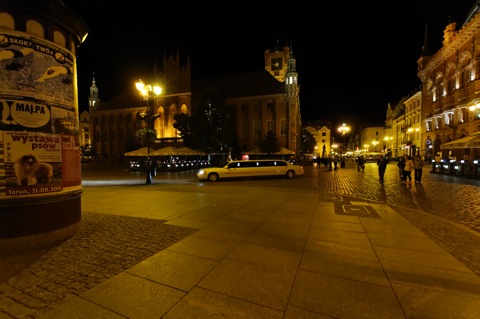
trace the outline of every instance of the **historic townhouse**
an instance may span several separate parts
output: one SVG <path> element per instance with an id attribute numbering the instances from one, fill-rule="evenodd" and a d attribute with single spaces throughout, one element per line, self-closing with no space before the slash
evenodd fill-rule
<path id="1" fill-rule="evenodd" d="M 421 91 L 417 91 L 417 92 L 408 97 L 404 102 L 405 109 L 404 116 L 404 125 L 402 128 L 402 136 L 403 138 L 400 144 L 404 154 L 413 156 L 418 155 L 424 156 L 426 154 L 422 144 L 421 137 L 421 110 L 422 96 Z"/>
<path id="2" fill-rule="evenodd" d="M 480 25 L 479 3 L 478 0 L 469 13 L 464 23 L 460 25 L 455 22 L 448 24 L 444 31 L 443 44 L 442 48 L 433 55 L 426 40 L 424 50 L 418 61 L 418 76 L 422 83 L 422 103 L 421 120 L 423 124 L 422 141 L 421 148 L 426 150 L 426 155 L 434 157 L 442 152 L 442 144 L 470 135 L 480 130 Z M 478 148 L 463 148 L 451 150 L 443 149 L 442 157 L 453 156 L 457 157 L 464 154 L 455 154 L 461 152 L 473 152 L 470 157 L 478 157 Z M 414 124 L 406 122 L 406 129 L 415 129 Z"/>

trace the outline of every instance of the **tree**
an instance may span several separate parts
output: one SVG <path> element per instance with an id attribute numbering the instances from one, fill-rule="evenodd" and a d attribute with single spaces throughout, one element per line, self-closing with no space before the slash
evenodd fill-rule
<path id="1" fill-rule="evenodd" d="M 192 119 L 190 115 L 183 113 L 173 115 L 175 121 L 173 125 L 174 127 L 179 133 L 183 140 L 184 145 L 188 147 L 194 148 L 198 148 L 199 143 L 196 139 L 195 128 L 195 124 Z"/>
<path id="2" fill-rule="evenodd" d="M 135 131 L 135 135 L 138 140 L 140 140 L 141 145 L 147 146 L 146 145 L 147 131 L 148 133 L 148 138 L 149 142 L 155 141 L 156 137 L 156 130 L 152 129 L 142 128 Z"/>
<path id="3" fill-rule="evenodd" d="M 300 152 L 303 154 L 307 153 L 308 154 L 314 153 L 314 149 L 317 143 L 314 136 L 307 130 L 303 129 L 301 133 Z"/>
<path id="4" fill-rule="evenodd" d="M 234 113 L 232 108 L 225 106 L 224 101 L 217 90 L 210 90 L 202 95 L 196 100 L 193 108 L 194 110 L 191 115 L 183 114 L 178 114 L 174 115 L 175 122 L 173 126 L 180 132 L 180 135 L 183 139 L 186 146 L 196 149 L 201 149 L 207 152 L 213 152 L 233 146 L 235 139 Z"/>
<path id="5" fill-rule="evenodd" d="M 268 131 L 265 136 L 265 138 L 260 141 L 260 150 L 264 153 L 270 154 L 275 153 L 280 151 L 281 147 L 276 136 L 274 132 L 270 131 Z"/>
<path id="6" fill-rule="evenodd" d="M 96 150 L 93 148 L 91 144 L 87 144 L 80 146 L 80 150 L 81 156 L 83 158 L 94 158 L 96 154 Z"/>

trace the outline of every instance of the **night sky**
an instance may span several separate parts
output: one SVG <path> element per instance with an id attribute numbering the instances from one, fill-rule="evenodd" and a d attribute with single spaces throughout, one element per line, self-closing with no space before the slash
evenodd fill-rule
<path id="1" fill-rule="evenodd" d="M 278 43 L 291 45 L 297 62 L 297 71 L 299 75 L 302 122 L 329 118 L 333 123 L 384 124 L 388 102 L 395 106 L 399 99 L 419 89 L 421 84 L 417 76 L 417 61 L 422 52 L 427 21 L 430 45 L 436 52 L 441 46 L 443 32 L 449 21 L 462 23 L 476 0 L 409 0 L 392 2 L 340 1 L 329 3 L 319 2 L 294 8 L 275 2 L 264 4 L 253 2 L 229 3 L 224 6 L 195 5 L 186 7 L 186 3 L 157 3 L 153 6 L 144 1 L 134 5 L 112 7 L 111 1 L 63 0 L 65 5 L 81 16 L 91 31 L 79 50 L 77 58 L 80 111 L 86 110 L 89 90 L 94 73 L 101 100 L 107 101 L 125 90 L 130 90 L 138 79 L 152 77 L 155 61 L 161 68 L 165 49 L 169 53 L 179 53 L 190 57 L 193 78 L 202 78 L 264 70 L 264 51 L 273 47 Z"/>

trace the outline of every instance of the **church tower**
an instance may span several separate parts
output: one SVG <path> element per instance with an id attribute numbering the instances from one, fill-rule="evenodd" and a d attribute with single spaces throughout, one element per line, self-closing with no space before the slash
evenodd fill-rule
<path id="1" fill-rule="evenodd" d="M 301 124 L 302 126 L 300 110 L 300 101 L 299 97 L 300 89 L 298 82 L 298 74 L 296 71 L 296 59 L 294 58 L 292 44 L 288 49 L 288 55 L 286 66 L 286 71 L 284 79 L 285 85 L 286 100 L 288 107 L 288 120 L 287 118 L 288 126 L 287 134 L 288 136 L 287 143 L 288 148 L 299 154 Z"/>
<path id="2" fill-rule="evenodd" d="M 88 99 L 89 103 L 89 113 L 92 114 L 92 112 L 96 110 L 100 101 L 98 93 L 98 88 L 96 85 L 96 83 L 94 75 L 93 74 L 92 84 L 90 88 L 90 95 Z"/>
<path id="3" fill-rule="evenodd" d="M 298 81 L 298 74 L 296 70 L 296 60 L 293 54 L 292 46 L 285 45 L 282 49 L 280 47 L 278 39 L 273 49 L 265 50 L 265 70 L 267 71 L 279 81 L 285 84 L 285 92 L 284 96 L 287 110 L 285 130 L 286 140 L 286 147 L 291 150 L 299 154 L 301 129 L 300 98 L 299 100 L 300 87 Z"/>
<path id="4" fill-rule="evenodd" d="M 298 94 L 299 87 L 298 84 L 298 74 L 296 71 L 296 60 L 293 55 L 293 50 L 290 46 L 288 53 L 288 59 L 286 65 L 287 73 L 286 71 L 285 78 L 286 92 L 289 96 L 290 97 L 295 98 Z"/>
<path id="5" fill-rule="evenodd" d="M 278 81 L 283 82 L 285 81 L 285 75 L 288 69 L 287 61 L 289 58 L 289 54 L 290 48 L 287 46 L 283 47 L 283 49 L 280 48 L 279 42 L 277 39 L 276 45 L 271 49 L 265 50 L 265 70 L 266 70 L 275 77 Z"/>

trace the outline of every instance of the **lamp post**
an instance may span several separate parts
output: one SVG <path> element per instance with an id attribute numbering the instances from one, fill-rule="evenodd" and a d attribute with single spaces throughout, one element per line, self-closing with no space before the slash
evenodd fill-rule
<path id="1" fill-rule="evenodd" d="M 393 137 L 389 136 L 386 136 L 384 139 L 386 143 L 386 149 L 390 149 L 390 151 L 392 147 L 391 143 L 392 144 Z"/>
<path id="2" fill-rule="evenodd" d="M 372 141 L 372 143 L 374 146 L 374 152 L 376 152 L 376 146 L 377 146 L 379 142 L 377 140 L 373 140 L 375 141 Z"/>
<path id="3" fill-rule="evenodd" d="M 343 138 L 343 142 L 342 153 L 344 153 L 345 149 L 345 144 L 346 138 L 345 140 L 345 135 L 349 133 L 350 129 L 350 127 L 344 123 L 338 128 L 338 130 L 341 134 Z"/>
<path id="4" fill-rule="evenodd" d="M 150 122 L 153 121 L 161 115 L 152 115 L 150 111 L 148 101 L 149 101 L 149 97 L 152 92 L 156 96 L 160 95 L 162 91 L 161 87 L 157 85 L 154 86 L 150 85 L 145 85 L 142 80 L 137 81 L 135 84 L 137 89 L 146 101 L 146 112 L 141 114 L 140 114 L 145 120 L 147 124 L 146 139 L 147 147 L 146 180 L 146 184 L 148 185 L 152 183 L 151 170 L 150 158 L 149 154 L 150 150 L 149 144 L 149 140 Z"/>

